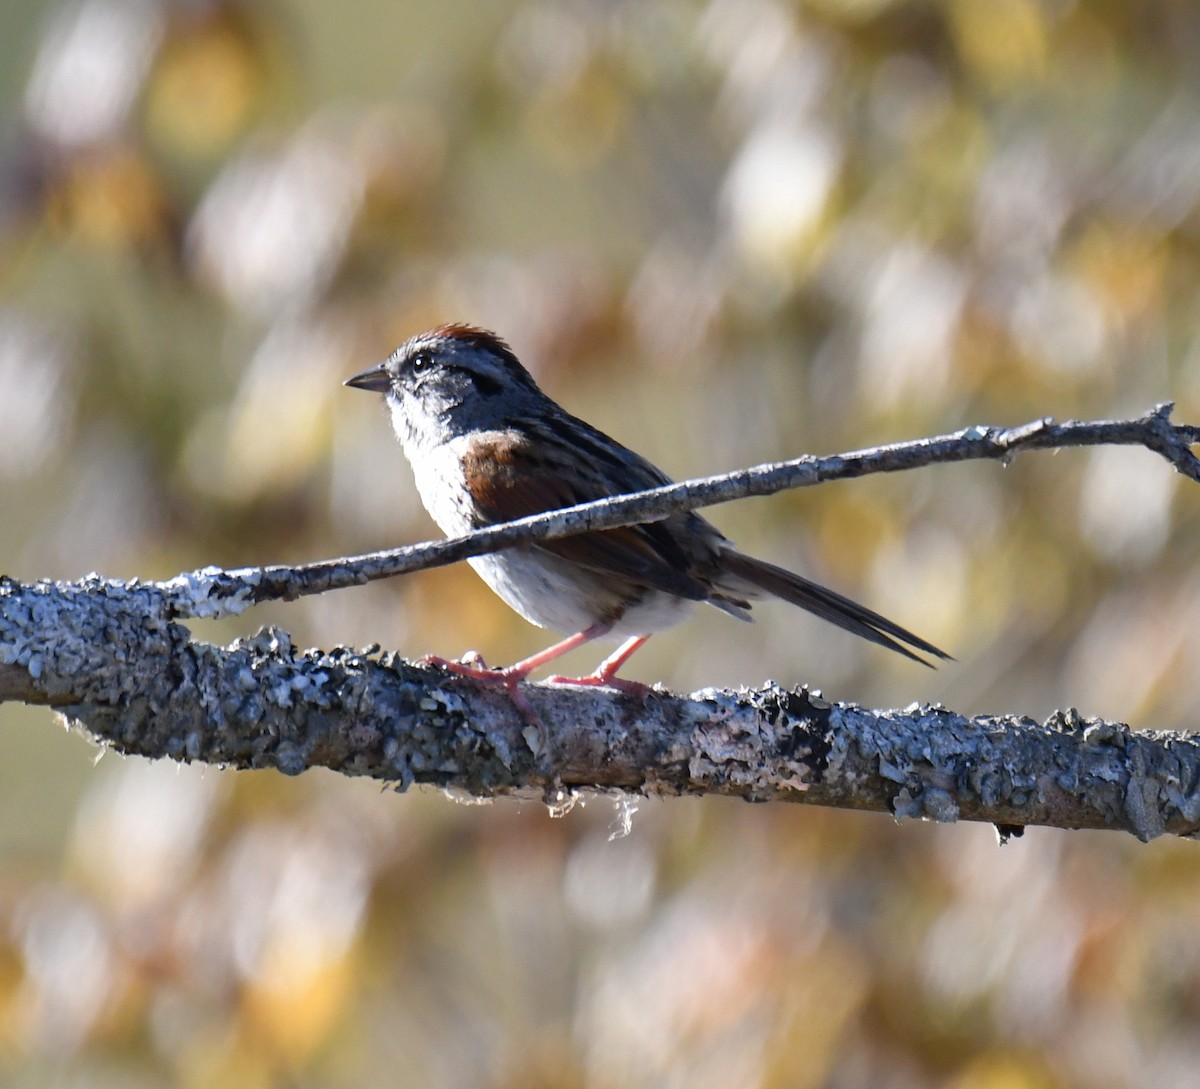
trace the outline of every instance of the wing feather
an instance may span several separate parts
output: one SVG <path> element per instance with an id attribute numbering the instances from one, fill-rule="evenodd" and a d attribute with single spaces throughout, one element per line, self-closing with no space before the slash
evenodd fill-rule
<path id="1" fill-rule="evenodd" d="M 466 483 L 473 496 L 481 525 L 494 524 L 619 494 L 597 474 L 586 478 L 567 472 L 561 460 L 538 452 L 530 440 L 515 432 L 502 432 L 474 441 L 461 460 Z M 663 591 L 697 601 L 709 598 L 710 587 L 690 574 L 688 558 L 667 526 L 661 522 L 582 534 L 543 542 L 532 546 L 600 573 L 618 577 L 645 588 Z M 667 478 L 638 457 L 645 483 L 633 483 L 631 491 L 668 482 Z M 558 451 L 558 444 L 543 444 L 546 450 Z"/>

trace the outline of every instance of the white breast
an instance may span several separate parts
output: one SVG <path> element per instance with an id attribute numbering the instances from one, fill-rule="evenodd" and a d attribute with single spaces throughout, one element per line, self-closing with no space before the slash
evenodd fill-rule
<path id="1" fill-rule="evenodd" d="M 423 451 L 420 456 L 410 459 L 418 492 L 426 509 L 445 534 L 452 536 L 470 532 L 474 527 L 471 509 L 471 502 L 463 474 L 462 461 L 466 439 L 457 439 Z"/>
<path id="2" fill-rule="evenodd" d="M 466 435 L 444 441 L 441 434 L 422 429 L 420 425 L 427 419 L 423 413 L 407 411 L 402 403 L 389 397 L 388 402 L 394 429 L 412 469 L 417 489 L 425 508 L 445 534 L 455 536 L 474 529 L 462 466 L 462 458 L 469 440 Z"/>

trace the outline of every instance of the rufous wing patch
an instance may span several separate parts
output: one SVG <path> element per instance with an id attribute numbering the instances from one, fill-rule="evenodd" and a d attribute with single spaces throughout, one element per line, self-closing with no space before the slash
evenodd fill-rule
<path id="1" fill-rule="evenodd" d="M 597 488 L 589 495 L 584 487 L 570 486 L 561 470 L 535 455 L 530 441 L 512 432 L 476 439 L 461 459 L 464 481 L 474 501 L 480 525 L 494 524 L 606 497 L 608 493 Z M 639 585 L 696 600 L 704 600 L 711 590 L 681 566 L 677 556 L 667 557 L 655 543 L 654 536 L 665 536 L 662 525 L 652 527 L 630 526 L 541 542 L 536 546 L 592 570 L 624 578 Z"/>

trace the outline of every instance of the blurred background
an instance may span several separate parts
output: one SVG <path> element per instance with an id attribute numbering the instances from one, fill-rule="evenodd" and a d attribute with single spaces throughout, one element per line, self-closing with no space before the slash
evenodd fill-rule
<path id="1" fill-rule="evenodd" d="M 319 0 L 5 0 L 0 18 L 0 570 L 17 578 L 168 577 L 193 567 L 313 560 L 432 537 L 380 403 L 340 384 L 422 327 L 462 319 L 500 330 L 550 393 L 680 477 L 992 423 L 1137 413 L 1170 398 L 1181 420 L 1200 423 L 1200 6 L 1188 0 L 661 0 L 323 3 Z M 883 817 L 706 800 L 638 800 L 627 838 L 614 800 L 593 798 L 558 820 L 533 803 L 474 807 L 314 771 L 295 780 L 105 757 L 42 709 L 0 708 L 0 1082 L 6 1086 L 837 1087 L 988 1089 L 1194 1085 L 1200 1062 L 1200 846 L 1036 830 L 1001 850 L 988 827 L 897 825 Z M 629 675 L 675 688 L 802 681 L 873 706 L 939 700 L 960 711 L 1044 714 L 1064 705 L 1149 728 L 1191 728 L 1200 704 L 1198 492 L 1144 451 L 1097 449 L 868 479 L 713 509 L 711 515 L 743 548 L 826 581 L 954 652 L 958 660 L 931 674 L 781 605 L 764 605 L 751 629 L 710 610 L 650 642 Z M 479 649 L 492 662 L 510 661 L 547 643 L 461 566 L 193 627 L 197 637 L 224 642 L 276 622 L 302 645 L 379 644 L 411 656 Z"/>

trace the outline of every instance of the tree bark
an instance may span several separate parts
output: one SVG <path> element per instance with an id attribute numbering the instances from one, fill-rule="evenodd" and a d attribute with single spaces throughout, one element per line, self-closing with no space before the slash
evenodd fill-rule
<path id="1" fill-rule="evenodd" d="M 274 768 L 291 776 L 315 767 L 380 779 L 403 790 L 416 783 L 463 791 L 475 797 L 532 796 L 560 806 L 582 791 L 722 795 L 889 812 L 899 817 L 993 821 L 1005 835 L 1026 825 L 1124 829 L 1145 842 L 1162 834 L 1195 835 L 1200 828 L 1200 743 L 1187 735 L 1132 732 L 1127 726 L 1061 713 L 1044 723 L 1013 716 L 969 719 L 942 708 L 916 707 L 882 712 L 825 700 L 809 689 L 707 690 L 685 697 L 663 692 L 640 698 L 604 690 L 531 683 L 524 689 L 542 724 L 539 731 L 524 720 L 504 693 L 386 654 L 294 649 L 286 633 L 270 628 L 225 648 L 195 640 L 178 619 L 178 579 L 162 585 L 91 578 L 79 582 L 24 584 L 0 578 L 0 700 L 49 705 L 99 744 L 127 753 L 239 768 Z"/>

